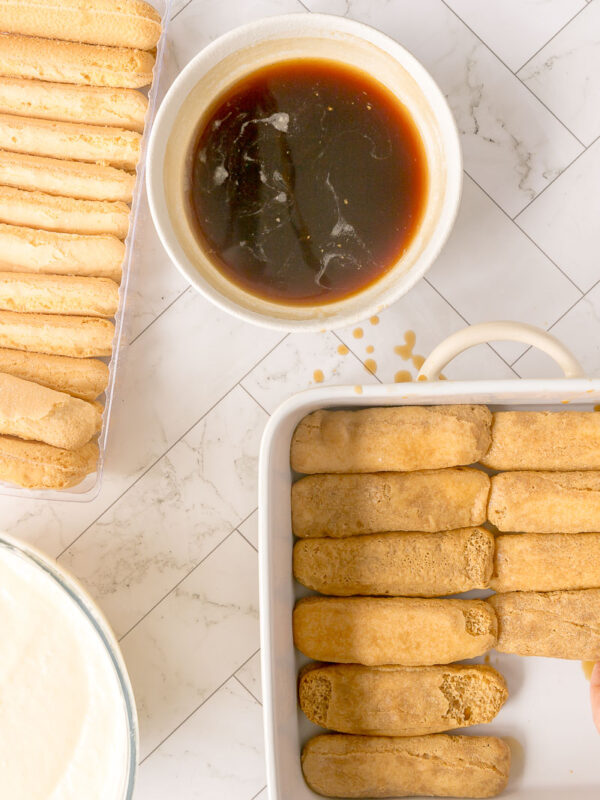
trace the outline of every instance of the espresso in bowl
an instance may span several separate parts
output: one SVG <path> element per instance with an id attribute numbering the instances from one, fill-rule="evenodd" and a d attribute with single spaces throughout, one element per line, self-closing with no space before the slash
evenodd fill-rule
<path id="1" fill-rule="evenodd" d="M 460 196 L 461 162 L 456 129 L 442 94 L 424 69 L 399 45 L 375 30 L 342 18 L 306 14 L 272 18 L 235 30 L 206 48 L 179 76 L 162 107 L 151 139 L 148 184 L 151 209 L 163 244 L 181 271 L 195 287 L 220 306 L 251 321 L 291 330 L 315 330 L 347 324 L 375 313 L 406 292 L 433 262 L 452 226 Z"/>

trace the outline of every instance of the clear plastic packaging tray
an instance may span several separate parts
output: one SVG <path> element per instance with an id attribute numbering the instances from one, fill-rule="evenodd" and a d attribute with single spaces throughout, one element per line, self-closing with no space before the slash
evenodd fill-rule
<path id="1" fill-rule="evenodd" d="M 172 0 L 148 0 L 156 9 L 162 17 L 162 34 L 158 44 L 152 85 L 147 93 L 149 98 L 149 104 L 142 143 L 142 153 L 137 169 L 137 175 L 131 208 L 130 225 L 126 241 L 126 250 L 119 293 L 120 297 L 119 309 L 114 319 L 115 325 L 115 334 L 111 359 L 104 359 L 109 365 L 109 381 L 106 391 L 99 399 L 104 405 L 103 423 L 98 442 L 100 452 L 97 471 L 89 475 L 78 485 L 64 490 L 30 490 L 0 481 L 0 495 L 11 495 L 26 498 L 48 499 L 76 501 L 90 501 L 96 497 L 101 488 L 112 405 L 114 398 L 115 380 L 121 353 L 126 346 L 123 336 L 127 315 L 127 292 L 131 273 L 135 268 L 136 242 L 142 233 L 138 223 L 141 205 L 146 202 L 144 184 L 148 138 L 152 127 L 159 102 L 168 87 L 168 76 L 164 73 L 167 30 L 171 14 Z M 151 219 L 147 213 L 146 218 Z"/>

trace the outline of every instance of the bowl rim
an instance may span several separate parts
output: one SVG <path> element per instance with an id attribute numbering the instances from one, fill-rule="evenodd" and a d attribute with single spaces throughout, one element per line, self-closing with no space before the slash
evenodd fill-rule
<path id="1" fill-rule="evenodd" d="M 147 196 L 152 219 L 164 249 L 180 273 L 193 288 L 221 309 L 243 320 L 263 327 L 290 332 L 320 332 L 347 326 L 379 313 L 406 294 L 429 270 L 439 255 L 451 232 L 459 210 L 463 178 L 463 163 L 459 135 L 455 120 L 442 90 L 421 62 L 392 37 L 365 23 L 335 15 L 310 12 L 276 15 L 252 21 L 227 31 L 199 51 L 180 72 L 170 87 L 159 108 L 149 139 L 146 172 Z M 361 303 L 361 291 L 348 299 L 348 306 L 328 316 L 320 316 L 317 311 L 328 306 L 314 306 L 317 312 L 312 319 L 290 319 L 248 309 L 221 293 L 204 278 L 199 271 L 185 263 L 179 242 L 170 222 L 163 182 L 164 157 L 177 115 L 189 92 L 202 76 L 228 54 L 268 39 L 291 38 L 301 30 L 303 36 L 311 32 L 322 32 L 325 26 L 333 33 L 348 34 L 374 45 L 398 60 L 424 92 L 438 122 L 446 153 L 446 188 L 440 215 L 433 234 L 414 264 L 380 297 Z"/>

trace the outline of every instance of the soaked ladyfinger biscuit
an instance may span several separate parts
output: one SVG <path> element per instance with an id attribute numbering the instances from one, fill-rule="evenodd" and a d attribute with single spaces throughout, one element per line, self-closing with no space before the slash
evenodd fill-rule
<path id="1" fill-rule="evenodd" d="M 87 316 L 70 316 L 55 314 L 41 314 L 0 311 L 0 347 L 49 354 L 61 355 L 80 358 L 111 356 L 114 334 L 114 324 L 106 319 Z"/>
<path id="2" fill-rule="evenodd" d="M 41 119 L 32 119 L 4 114 L 0 114 L 0 148 L 7 151 L 53 158 L 89 162 L 93 164 L 108 165 L 127 170 L 134 170 L 141 155 L 141 134 L 123 129 Z"/>
<path id="3" fill-rule="evenodd" d="M 40 80 L 0 77 L 0 113 L 59 121 L 117 127 L 142 133 L 148 106 L 148 99 L 139 90 L 55 83 Z"/>
<path id="4" fill-rule="evenodd" d="M 73 276 L 35 275 L 24 273 L 0 272 L 0 310 L 28 313 L 61 314 L 71 314 L 88 316 L 111 317 L 117 312 L 119 301 L 119 286 L 111 279 Z"/>
<path id="5" fill-rule="evenodd" d="M 523 471 L 501 473 L 492 477 L 488 513 L 489 520 L 502 532 L 549 533 L 558 532 L 573 533 L 598 531 L 600 516 L 600 471 L 559 472 L 543 472 Z"/>
<path id="6" fill-rule="evenodd" d="M 116 281 L 120 281 L 125 253 L 125 244 L 116 237 L 109 235 L 85 235 L 58 233 L 24 227 L 0 224 L 0 271 L 26 272 L 35 274 L 74 275 L 111 278 Z"/>
<path id="7" fill-rule="evenodd" d="M 432 532 L 481 525 L 485 520 L 490 481 L 486 473 L 476 469 L 459 467 L 447 469 L 401 473 L 387 472 L 366 474 L 312 475 L 301 479 L 292 486 L 292 527 L 295 535 L 301 537 L 345 536 L 388 531 L 425 531 Z"/>
<path id="8" fill-rule="evenodd" d="M 294 645 L 306 656 L 319 661 L 362 664 L 368 666 L 395 664 L 407 666 L 423 666 L 449 663 L 478 656 L 495 646 L 497 631 L 496 617 L 491 606 L 483 600 L 363 597 L 308 597 L 297 602 L 293 614 Z"/>
<path id="9" fill-rule="evenodd" d="M 349 798 L 381 798 L 427 796 L 466 798 L 493 798 L 505 789 L 509 777 L 511 752 L 507 744 L 501 739 L 494 737 L 435 735 L 401 738 L 330 734 L 318 736 L 308 741 L 302 752 L 302 768 L 305 779 L 311 789 L 326 797 Z"/>
<path id="10" fill-rule="evenodd" d="M 76 358 L 0 348 L 0 372 L 7 373 L 26 380 L 32 381 L 57 391 L 64 392 L 88 401 L 92 401 L 105 391 L 108 384 L 109 374 L 108 366 L 98 359 L 84 358 Z"/>
<path id="11" fill-rule="evenodd" d="M 87 235 L 113 235 L 120 239 L 125 239 L 129 228 L 129 208 L 124 202 L 86 200 L 48 194 L 37 191 L 27 191 L 17 188 L 0 185 L 0 223 L 66 233 L 75 233 Z"/>
<path id="12" fill-rule="evenodd" d="M 600 470 L 600 414 L 589 412 L 509 411 L 493 413 L 492 444 L 487 453 L 481 460 L 484 465 L 496 470 Z"/>
<path id="13" fill-rule="evenodd" d="M 150 50 L 156 47 L 161 31 L 161 18 L 157 11 L 148 3 L 141 0 L 76 0 L 4 0 L 0 6 L 0 30 L 15 33 L 93 44 L 131 47 Z"/>
<path id="14" fill-rule="evenodd" d="M 415 406 L 371 408 L 357 411 L 316 411 L 301 420 L 294 433 L 291 446 L 291 464 L 293 469 L 302 473 L 340 473 L 425 470 L 472 464 L 483 457 L 490 445 L 491 413 L 485 406 L 451 405 L 430 407 Z"/>
<path id="15" fill-rule="evenodd" d="M 307 538 L 295 543 L 293 557 L 293 570 L 296 580 L 321 594 L 341 596 L 360 595 L 416 596 L 431 597 L 454 594 L 487 587 L 492 573 L 494 557 L 494 535 L 482 527 L 435 533 L 409 532 L 395 532 L 338 538 Z"/>
<path id="16" fill-rule="evenodd" d="M 0 39 L 0 75 L 7 77 L 46 80 L 50 82 L 90 85 L 120 88 L 139 88 L 151 84 L 155 58 L 151 53 L 137 49 L 122 47 L 110 47 L 14 34 L 1 34 Z"/>
<path id="17" fill-rule="evenodd" d="M 27 441 L 7 436 L 0 436 L 0 481 L 11 483 L 23 488 L 36 489 L 64 489 L 78 484 L 89 474 L 96 471 L 99 455 L 99 449 L 95 442 L 89 442 L 79 449 L 72 451 L 54 447 L 40 442 Z"/>

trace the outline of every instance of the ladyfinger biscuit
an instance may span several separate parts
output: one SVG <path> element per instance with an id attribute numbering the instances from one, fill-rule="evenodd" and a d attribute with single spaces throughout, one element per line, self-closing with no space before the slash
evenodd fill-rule
<path id="1" fill-rule="evenodd" d="M 502 739 L 493 737 L 434 735 L 418 737 L 398 738 L 330 734 L 318 736 L 308 741 L 302 752 L 302 770 L 308 786 L 320 795 L 339 798 L 380 798 L 426 796 L 466 798 L 485 798 L 497 796 L 507 785 L 510 768 L 510 749 Z"/>
<path id="2" fill-rule="evenodd" d="M 151 5 L 141 0 L 68 0 L 4 0 L 0 6 L 0 30 L 15 33 L 103 45 L 132 47 L 148 50 L 155 48 L 161 34 L 161 18 Z"/>
<path id="3" fill-rule="evenodd" d="M 305 655 L 315 660 L 345 663 L 356 663 L 368 666 L 388 665 L 421 666 L 444 664 L 481 655 L 495 646 L 497 631 L 496 617 L 491 607 L 483 600 L 355 597 L 338 598 L 330 597 L 310 597 L 299 600 L 293 612 L 294 645 Z"/>
<path id="4" fill-rule="evenodd" d="M 325 475 L 306 476 L 292 486 L 292 524 L 294 535 L 301 537 L 343 536 L 390 531 L 443 531 L 483 524 L 486 518 L 486 508 L 490 482 L 488 475 L 479 470 L 461 467 L 440 470 L 400 473 Z"/>
<path id="5" fill-rule="evenodd" d="M 100 430 L 102 416 L 98 409 L 90 403 L 5 373 L 0 373 L 0 434 L 19 437 L 23 439 L 40 441 L 53 446 L 68 450 L 76 450 L 82 447 Z"/>
<path id="6" fill-rule="evenodd" d="M 538 533 L 566 532 L 570 533 L 598 531 L 600 521 L 600 472 L 595 471 L 565 472 L 536 472 L 524 471 L 501 473 L 492 477 L 488 513 L 489 520 L 501 531 L 510 531 Z"/>
<path id="7" fill-rule="evenodd" d="M 495 470 L 600 470 L 600 415 L 589 412 L 541 412 L 510 411 L 493 413 L 492 446 L 480 462 Z"/>
<path id="8" fill-rule="evenodd" d="M 0 311 L 0 347 L 49 354 L 61 355 L 82 358 L 110 356 L 112 349 L 112 342 L 114 335 L 114 324 L 107 319 L 85 316 L 69 316 L 54 314 L 40 314 Z"/>
<path id="9" fill-rule="evenodd" d="M 527 656 L 537 656 L 588 661 L 600 661 L 600 589 L 586 589 L 577 591 L 533 592 L 512 592 L 492 595 L 488 601 L 496 612 L 498 620 L 498 651 Z"/>
<path id="10" fill-rule="evenodd" d="M 542 534 L 528 533 L 497 536 L 493 575 L 489 586 L 498 592 L 521 591 L 546 591 L 600 588 L 600 533 L 556 534 Z"/>
<path id="11" fill-rule="evenodd" d="M 338 596 L 361 595 L 418 596 L 432 597 L 458 593 L 487 587 L 492 573 L 494 556 L 494 535 L 481 527 L 437 533 L 398 532 L 348 537 L 339 539 L 325 538 L 299 540 L 295 545 L 293 555 L 293 570 L 296 580 L 321 594 Z"/>
<path id="12" fill-rule="evenodd" d="M 90 200 L 131 202 L 135 183 L 135 174 L 105 165 L 90 164 L 82 162 L 13 153 L 0 150 L 0 184 L 34 192 L 43 192 L 47 194 Z"/>
<path id="13" fill-rule="evenodd" d="M 10 374 L 22 379 L 34 382 L 55 390 L 89 401 L 95 400 L 107 387 L 109 376 L 108 366 L 102 361 L 95 359 L 75 358 L 0 348 L 0 372 Z"/>
<path id="14" fill-rule="evenodd" d="M 392 408 L 373 408 L 356 411 L 317 411 L 302 419 L 294 433 L 291 446 L 291 465 L 294 470 L 304 473 L 341 473 L 424 470 L 471 464 L 478 461 L 488 450 L 490 443 L 491 413 L 485 406 L 456 405 L 435 407 L 411 406 Z"/>
<path id="15" fill-rule="evenodd" d="M 79 449 L 72 451 L 57 448 L 43 443 L 27 441 L 7 436 L 0 436 L 0 481 L 15 484 L 23 488 L 36 489 L 62 489 L 77 485 L 87 475 L 96 471 L 99 455 L 98 447 L 95 442 L 89 442 Z"/>
<path id="16" fill-rule="evenodd" d="M 122 129 L 40 119 L 34 119 L 4 114 L 0 114 L 0 148 L 8 151 L 67 160 L 76 160 L 103 165 L 110 165 L 128 170 L 135 169 L 140 157 L 141 149 L 141 135 L 136 132 Z"/>
<path id="17" fill-rule="evenodd" d="M 0 113 L 29 117 L 116 127 L 139 132 L 143 132 L 145 117 L 148 106 L 148 100 L 141 92 L 133 89 L 127 89 L 54 83 L 29 79 L 0 77 Z"/>
<path id="18" fill-rule="evenodd" d="M 24 191 L 18 188 L 0 185 L 0 223 L 67 233 L 77 233 L 86 235 L 105 234 L 113 235 L 120 239 L 125 239 L 129 226 L 129 207 L 123 202 L 86 200 L 48 194 L 36 191 Z"/>
<path id="19" fill-rule="evenodd" d="M 119 300 L 119 285 L 110 279 L 72 276 L 34 275 L 24 273 L 0 272 L 0 310 L 30 313 L 67 314 L 107 317 L 114 316 L 118 308 Z"/>
<path id="20" fill-rule="evenodd" d="M 13 34 L 1 34 L 0 39 L 0 76 L 44 80 L 51 82 L 90 85 L 119 88 L 138 88 L 151 84 L 155 58 L 151 53 L 136 49 L 85 44 Z"/>
<path id="21" fill-rule="evenodd" d="M 57 233 L 23 227 L 0 224 L 0 270 L 39 274 L 74 275 L 111 278 L 116 281 L 120 281 L 125 253 L 124 243 L 116 237 L 108 235 L 97 236 Z"/>
<path id="22" fill-rule="evenodd" d="M 479 665 L 463 665 L 416 667 L 367 667 L 351 664 L 332 664 L 307 669 L 301 674 L 299 682 L 299 701 L 302 711 L 313 723 L 337 732 L 366 735 L 397 736 L 414 736 L 441 732 L 467 726 L 492 722 L 509 696 L 504 677 L 492 667 Z"/>

